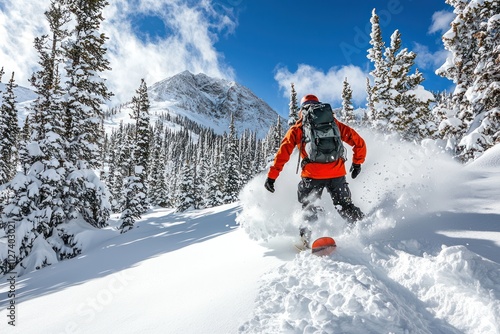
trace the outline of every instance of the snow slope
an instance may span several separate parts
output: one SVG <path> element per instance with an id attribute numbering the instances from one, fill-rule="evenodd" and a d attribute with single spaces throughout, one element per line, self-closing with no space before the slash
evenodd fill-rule
<path id="1" fill-rule="evenodd" d="M 355 202 L 370 216 L 352 231 L 348 231 L 325 195 L 321 202 L 327 213 L 314 229 L 314 236 L 329 234 L 337 240 L 338 248 L 330 257 L 319 258 L 305 252 L 297 254 L 292 245 L 297 233 L 299 207 L 294 196 L 299 177 L 295 174 L 296 161 L 293 157 L 276 183 L 276 194 L 267 193 L 263 187 L 265 175 L 258 176 L 244 188 L 240 203 L 178 214 L 166 209 L 155 209 L 141 220 L 135 229 L 121 236 L 112 225 L 104 231 L 91 230 L 83 237 L 86 248 L 82 256 L 18 278 L 16 284 L 16 327 L 8 325 L 8 276 L 0 279 L 0 333 L 339 333 L 500 333 L 500 208 L 499 197 L 500 171 L 495 163 L 500 157 L 498 146 L 485 153 L 478 161 L 465 167 L 452 162 L 430 142 L 421 147 L 362 131 L 369 147 L 369 156 L 358 179 L 349 181 Z"/>

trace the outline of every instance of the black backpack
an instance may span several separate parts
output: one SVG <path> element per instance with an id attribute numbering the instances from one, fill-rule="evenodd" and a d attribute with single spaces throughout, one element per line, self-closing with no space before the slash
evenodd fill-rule
<path id="1" fill-rule="evenodd" d="M 303 129 L 302 145 L 305 149 L 307 156 L 302 162 L 302 168 L 307 162 L 326 163 L 332 162 L 344 157 L 344 147 L 342 143 L 340 132 L 335 120 L 330 104 L 324 103 L 318 103 L 314 104 L 307 104 L 302 109 L 302 131 Z"/>

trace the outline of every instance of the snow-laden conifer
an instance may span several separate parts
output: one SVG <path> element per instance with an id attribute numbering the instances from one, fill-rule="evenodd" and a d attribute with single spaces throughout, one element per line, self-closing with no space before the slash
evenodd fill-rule
<path id="1" fill-rule="evenodd" d="M 370 96 L 368 115 L 373 127 L 384 131 L 388 126 L 387 121 L 391 115 L 390 115 L 387 107 L 388 93 L 388 76 L 386 64 L 384 57 L 385 44 L 383 40 L 379 21 L 379 17 L 376 13 L 375 9 L 373 9 L 370 21 L 371 25 L 370 44 L 372 46 L 368 51 L 368 59 L 373 63 L 374 67 L 370 74 L 373 79 L 373 84 L 370 88 L 369 96 Z"/>
<path id="2" fill-rule="evenodd" d="M 3 100 L 0 106 L 0 178 L 0 185 L 5 183 L 13 178 L 16 172 L 18 161 L 18 157 L 19 137 L 20 131 L 18 123 L 18 113 L 16 105 L 16 97 L 14 92 L 14 88 L 17 87 L 14 77 L 14 73 L 13 72 L 11 78 L 6 86 L 5 92 L 3 92 Z"/>
<path id="3" fill-rule="evenodd" d="M 299 118 L 298 113 L 299 109 L 297 99 L 297 93 L 295 89 L 294 83 L 291 83 L 290 99 L 289 106 L 288 125 L 291 126 L 296 123 Z"/>
<path id="4" fill-rule="evenodd" d="M 186 160 L 182 168 L 179 176 L 180 182 L 178 190 L 177 199 L 178 203 L 176 209 L 179 213 L 194 208 L 194 203 L 195 191 L 194 187 L 195 167 L 191 160 Z"/>
<path id="5" fill-rule="evenodd" d="M 355 120 L 354 113 L 354 108 L 352 104 L 352 91 L 351 87 L 348 82 L 346 77 L 343 82 L 343 87 L 341 96 L 342 100 L 341 121 L 347 124 L 353 124 Z"/>
<path id="6" fill-rule="evenodd" d="M 137 182 L 141 183 L 142 192 L 139 196 L 140 200 L 141 213 L 145 212 L 149 206 L 146 195 L 147 191 L 147 185 L 148 163 L 150 151 L 150 123 L 149 109 L 150 105 L 147 90 L 147 86 L 143 78 L 140 85 L 140 86 L 132 100 L 132 111 L 131 118 L 135 120 L 135 133 L 133 147 L 134 145 L 133 155 L 136 166 L 135 170 L 136 174 L 134 175 L 138 178 Z"/>
<path id="7" fill-rule="evenodd" d="M 475 40 L 473 78 L 464 95 L 469 107 L 472 120 L 469 125 L 468 131 L 464 138 L 459 142 L 459 146 L 463 148 L 462 159 L 466 161 L 475 158 L 500 141 L 500 1 L 471 1 L 463 12 L 465 22 L 476 21 L 467 33 L 471 34 L 473 39 Z"/>
<path id="8" fill-rule="evenodd" d="M 228 136 L 226 138 L 226 145 L 225 158 L 223 162 L 224 183 L 223 187 L 224 199 L 224 203 L 232 203 L 238 200 L 238 195 L 241 188 L 239 163 L 238 161 L 239 151 L 238 153 L 237 135 L 234 123 L 234 115 L 231 115 L 231 118 Z"/>
<path id="9" fill-rule="evenodd" d="M 66 134 L 69 146 L 67 151 L 68 169 L 68 195 L 66 199 L 66 210 L 72 220 L 81 217 L 88 223 L 96 227 L 102 227 L 106 225 L 110 210 L 107 197 L 107 191 L 99 181 L 95 174 L 94 170 L 100 170 L 100 148 L 104 137 L 101 126 L 102 114 L 102 104 L 111 97 L 104 79 L 100 74 L 110 69 L 109 62 L 106 58 L 106 49 L 104 45 L 107 38 L 100 30 L 103 19 L 102 12 L 108 4 L 105 0 L 69 0 L 67 4 L 75 22 L 71 35 L 71 40 L 65 45 L 65 56 L 68 60 L 66 67 L 66 82 L 67 98 L 65 102 L 66 118 Z"/>

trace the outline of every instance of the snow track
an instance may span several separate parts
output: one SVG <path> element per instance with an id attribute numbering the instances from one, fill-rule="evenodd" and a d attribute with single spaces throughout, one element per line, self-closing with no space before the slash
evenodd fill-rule
<path id="1" fill-rule="evenodd" d="M 330 257 L 318 257 L 302 251 L 294 260 L 265 275 L 263 279 L 252 318 L 239 328 L 240 333 L 498 333 L 498 323 L 500 319 L 500 266 L 477 255 L 460 246 L 445 247 L 435 256 L 428 255 L 418 256 L 390 246 L 373 244 L 364 248 L 361 254 L 356 254 L 351 247 L 340 248 Z"/>

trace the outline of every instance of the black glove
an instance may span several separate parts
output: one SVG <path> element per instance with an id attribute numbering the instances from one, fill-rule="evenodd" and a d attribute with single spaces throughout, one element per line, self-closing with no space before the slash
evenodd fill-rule
<path id="1" fill-rule="evenodd" d="M 267 190 L 272 193 L 276 192 L 275 191 L 274 184 L 275 183 L 275 179 L 272 179 L 268 177 L 264 185 L 266 189 Z"/>
<path id="2" fill-rule="evenodd" d="M 350 170 L 351 174 L 351 177 L 354 179 L 360 174 L 361 170 L 361 166 L 362 165 L 353 163 L 351 166 Z"/>

